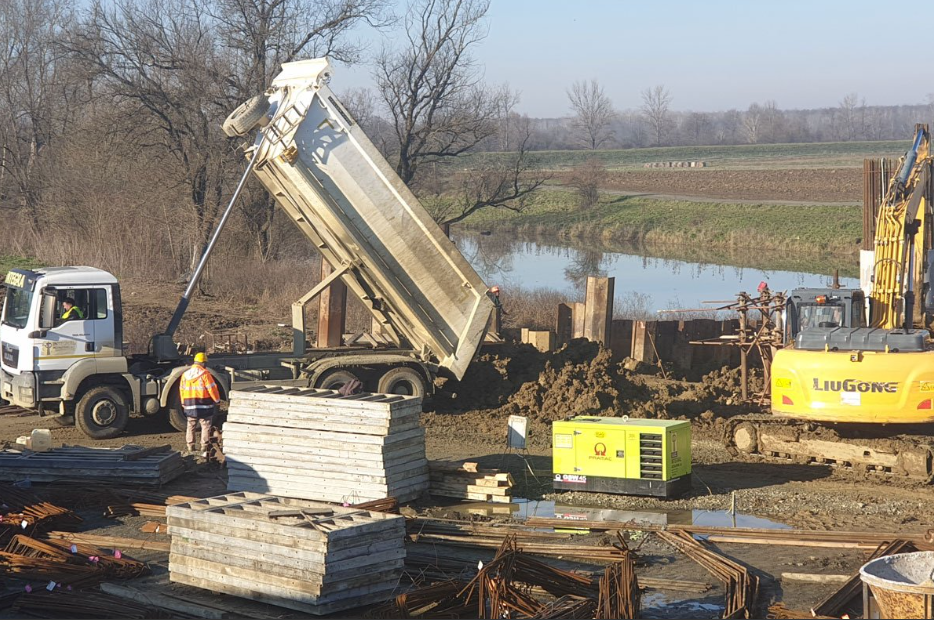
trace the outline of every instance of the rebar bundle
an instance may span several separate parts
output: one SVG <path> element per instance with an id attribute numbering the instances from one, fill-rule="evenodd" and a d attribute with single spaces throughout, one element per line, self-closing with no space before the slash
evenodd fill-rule
<path id="1" fill-rule="evenodd" d="M 42 500 L 31 492 L 9 485 L 0 485 L 0 542 L 7 540 L 11 536 L 18 533 L 31 533 L 53 529 L 72 529 L 81 523 L 82 519 L 70 510 Z"/>
<path id="2" fill-rule="evenodd" d="M 691 534 L 684 532 L 661 531 L 656 534 L 664 541 L 670 544 L 706 569 L 723 584 L 725 592 L 725 609 L 722 619 L 741 618 L 750 618 L 755 608 L 758 596 L 759 578 L 752 574 L 743 566 L 716 553 L 703 544 L 695 540 Z"/>
<path id="3" fill-rule="evenodd" d="M 603 576 L 599 582 L 598 601 L 595 618 L 618 618 L 633 619 L 639 617 L 640 607 L 640 590 L 634 570 L 634 562 L 631 557 L 619 562 L 615 562 L 606 568 Z"/>
<path id="4" fill-rule="evenodd" d="M 73 586 L 85 586 L 99 583 L 109 578 L 124 579 L 133 579 L 149 572 L 145 564 L 134 559 L 122 556 L 109 555 L 91 546 L 74 544 L 59 540 L 42 541 L 23 535 L 15 535 L 0 555 L 0 574 L 13 575 L 23 579 L 34 579 L 55 582 Z"/>

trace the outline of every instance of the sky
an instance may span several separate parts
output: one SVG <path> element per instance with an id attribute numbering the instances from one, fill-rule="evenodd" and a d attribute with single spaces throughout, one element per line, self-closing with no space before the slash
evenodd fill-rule
<path id="1" fill-rule="evenodd" d="M 781 109 L 837 107 L 847 94 L 856 93 L 869 105 L 925 104 L 934 89 L 924 59 L 924 42 L 934 21 L 934 2 L 915 2 L 901 13 L 892 5 L 864 0 L 637 0 L 492 0 L 487 22 L 489 34 L 473 51 L 489 83 L 510 85 L 522 95 L 517 111 L 533 117 L 557 117 L 570 115 L 566 89 L 577 80 L 597 79 L 618 110 L 637 109 L 641 104 L 641 92 L 657 85 L 666 86 L 672 98 L 671 110 L 707 112 L 747 108 L 751 103 L 775 100 Z M 336 67 L 334 85 L 338 89 L 373 86 L 369 67 Z M 385 44 L 391 45 L 399 38 L 396 33 L 375 34 L 360 30 L 358 36 L 367 40 L 371 57 Z M 406 2 L 399 0 L 397 12 L 405 11 Z"/>

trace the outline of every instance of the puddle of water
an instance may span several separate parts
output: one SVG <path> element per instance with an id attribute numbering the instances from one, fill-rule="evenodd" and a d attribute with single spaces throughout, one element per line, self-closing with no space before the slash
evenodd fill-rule
<path id="1" fill-rule="evenodd" d="M 767 529 L 791 529 L 788 525 L 765 518 L 743 513 L 732 515 L 725 510 L 632 511 L 590 506 L 559 504 L 551 500 L 531 500 L 523 498 L 514 498 L 510 504 L 493 504 L 478 502 L 458 505 L 458 508 L 472 513 L 490 516 L 499 514 L 519 520 L 524 520 L 532 517 L 555 518 L 567 520 L 570 526 L 575 521 L 605 521 L 630 522 L 648 525 L 689 525 Z"/>
<path id="2" fill-rule="evenodd" d="M 643 618 L 655 618 L 659 619 L 678 618 L 720 618 L 725 606 L 693 600 L 679 599 L 666 592 L 647 592 L 642 595 L 641 601 L 642 613 Z"/>

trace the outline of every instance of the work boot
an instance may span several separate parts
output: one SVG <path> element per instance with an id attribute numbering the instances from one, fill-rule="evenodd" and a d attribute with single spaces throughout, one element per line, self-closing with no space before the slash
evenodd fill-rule
<path id="1" fill-rule="evenodd" d="M 190 456 L 197 453 L 197 448 L 195 444 L 188 444 L 187 448 L 187 452 Z"/>

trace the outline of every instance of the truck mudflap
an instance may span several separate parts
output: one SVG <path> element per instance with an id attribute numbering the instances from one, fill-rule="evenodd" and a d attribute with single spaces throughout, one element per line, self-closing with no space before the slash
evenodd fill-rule
<path id="1" fill-rule="evenodd" d="M 270 118 L 252 148 L 258 149 L 254 173 L 286 213 L 321 252 L 347 286 L 361 299 L 383 328 L 383 332 L 399 346 L 412 348 L 424 361 L 434 361 L 460 379 L 482 343 L 493 306 L 485 284 L 393 170 L 328 87 L 330 67 L 325 58 L 285 64 L 269 90 Z"/>
<path id="2" fill-rule="evenodd" d="M 927 483 L 934 481 L 934 446 L 929 435 L 899 435 L 881 438 L 877 437 L 842 436 L 836 429 L 814 423 L 782 418 L 766 414 L 753 414 L 729 419 L 724 429 L 723 440 L 730 454 L 741 459 L 760 458 L 789 461 L 802 464 L 826 465 L 862 472 L 906 476 Z"/>

